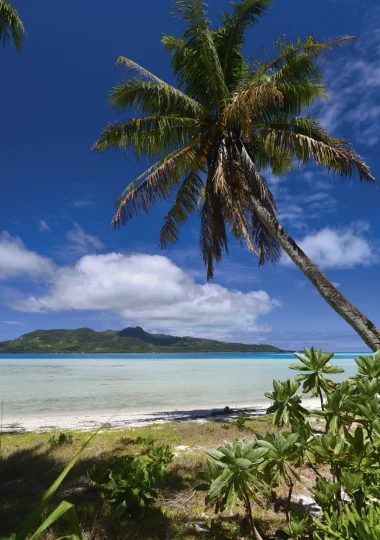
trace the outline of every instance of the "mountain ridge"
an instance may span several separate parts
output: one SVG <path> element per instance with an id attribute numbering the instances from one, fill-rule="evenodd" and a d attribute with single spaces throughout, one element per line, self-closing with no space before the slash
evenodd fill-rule
<path id="1" fill-rule="evenodd" d="M 90 328 L 41 330 L 37 330 L 20 336 L 12 340 L 0 342 L 0 354 L 45 354 L 66 353 L 70 354 L 85 353 L 143 353 L 220 352 L 285 352 L 280 349 L 271 345 L 263 344 L 249 344 L 225 342 L 187 336 L 182 337 L 163 334 L 151 334 L 137 326 L 125 328 L 119 331 L 114 330 L 96 331 Z"/>

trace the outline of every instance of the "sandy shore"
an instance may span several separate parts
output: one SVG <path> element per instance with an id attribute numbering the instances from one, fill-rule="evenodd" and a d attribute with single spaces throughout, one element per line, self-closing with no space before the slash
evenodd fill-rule
<path id="1" fill-rule="evenodd" d="M 127 412 L 119 411 L 115 413 L 110 412 L 66 414 L 23 415 L 17 416 L 8 415 L 4 416 L 2 424 L 2 432 L 15 432 L 61 430 L 80 430 L 87 431 L 95 429 L 103 425 L 108 428 L 114 428 L 136 427 L 145 425 L 173 422 L 204 421 L 218 419 L 232 420 L 243 414 L 249 417 L 256 417 L 265 415 L 269 403 L 264 403 L 253 406 L 245 406 L 233 408 L 225 411 L 221 408 L 213 408 L 169 411 L 143 412 Z M 306 399 L 302 404 L 309 409 L 317 408 L 319 403 L 318 399 Z"/>

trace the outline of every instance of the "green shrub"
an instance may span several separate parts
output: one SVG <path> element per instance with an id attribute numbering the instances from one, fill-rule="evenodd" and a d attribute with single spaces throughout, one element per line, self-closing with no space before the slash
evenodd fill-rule
<path id="1" fill-rule="evenodd" d="M 226 510 L 230 511 L 239 503 L 244 506 L 252 531 L 257 540 L 261 538 L 254 522 L 252 502 L 259 503 L 262 495 L 266 496 L 279 486 L 286 485 L 288 489 L 286 509 L 288 526 L 285 532 L 292 540 L 380 540 L 380 350 L 372 356 L 356 358 L 359 373 L 339 384 L 325 378 L 326 374 L 342 373 L 342 368 L 328 364 L 333 354 L 313 349 L 305 349 L 305 355 L 295 354 L 302 363 L 292 364 L 290 368 L 306 372 L 291 381 L 273 381 L 273 391 L 265 394 L 273 403 L 266 412 L 273 415 L 273 424 L 279 427 L 290 426 L 292 432 L 267 434 L 249 442 L 234 440 L 232 446 L 227 443 L 216 450 L 208 450 L 207 470 L 200 474 L 201 483 L 197 489 L 206 491 L 206 505 L 213 505 L 216 513 Z M 321 510 L 321 517 L 317 519 L 305 510 L 297 513 L 290 511 L 292 494 L 295 482 L 300 479 L 300 470 L 304 467 L 312 468 L 316 476 L 315 484 L 308 489 Z M 302 397 L 309 392 L 321 399 L 321 410 L 313 411 L 313 417 L 302 407 Z M 326 432 L 313 431 L 314 419 L 323 419 Z M 297 393 L 303 380 L 303 395 Z"/>
<path id="2" fill-rule="evenodd" d="M 228 444 L 215 450 L 205 450 L 209 457 L 207 470 L 198 474 L 201 482 L 196 489 L 200 491 L 207 491 L 205 502 L 207 506 L 213 506 L 216 513 L 225 511 L 232 512 L 239 502 L 243 504 L 253 534 L 258 538 L 260 537 L 255 526 L 252 512 L 251 499 L 261 506 L 261 496 L 270 498 L 270 491 L 263 479 L 263 473 L 260 467 L 268 450 L 259 446 L 256 441 L 248 442 L 234 439 L 232 445 Z"/>
<path id="3" fill-rule="evenodd" d="M 54 446 L 58 445 L 71 444 L 72 444 L 73 440 L 72 434 L 71 433 L 67 433 L 61 432 L 57 438 L 54 434 L 50 439 L 49 437 L 49 443 Z"/>
<path id="4" fill-rule="evenodd" d="M 158 495 L 157 488 L 167 472 L 167 465 L 173 460 L 173 455 L 168 445 L 159 444 L 153 446 L 145 456 L 132 458 L 127 456 L 123 456 L 103 465 L 95 465 L 89 472 L 91 484 L 100 488 L 101 497 L 109 504 L 114 507 L 117 516 L 130 515 L 136 516 L 146 514 L 155 502 Z"/>

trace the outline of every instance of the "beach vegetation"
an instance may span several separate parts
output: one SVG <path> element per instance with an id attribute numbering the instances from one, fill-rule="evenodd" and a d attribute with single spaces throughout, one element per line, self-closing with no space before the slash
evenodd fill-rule
<path id="1" fill-rule="evenodd" d="M 49 439 L 49 442 L 53 445 L 72 444 L 73 440 L 73 437 L 71 433 L 60 432 L 58 436 L 54 435 Z"/>
<path id="2" fill-rule="evenodd" d="M 135 457 L 123 456 L 115 459 L 108 463 L 93 466 L 89 473 L 92 486 L 99 487 L 102 499 L 115 508 L 115 516 L 120 517 L 126 514 L 136 516 L 147 515 L 150 509 L 157 499 L 159 486 L 167 472 L 167 465 L 174 459 L 169 445 L 159 444 L 151 446 L 147 454 L 142 457 Z"/>
<path id="3" fill-rule="evenodd" d="M 314 390 L 313 396 L 320 396 L 323 410 L 315 410 L 310 414 L 294 414 L 286 411 L 287 401 L 295 397 L 300 384 L 300 380 L 274 381 L 274 391 L 266 394 L 270 399 L 274 399 L 276 407 L 272 406 L 266 411 L 274 416 L 274 425 L 291 427 L 291 431 L 275 433 L 257 434 L 256 440 L 248 442 L 235 440 L 233 444 L 237 447 L 248 445 L 265 450 L 257 467 L 255 481 L 258 476 L 276 500 L 278 496 L 272 491 L 280 486 L 286 486 L 288 491 L 284 506 L 288 526 L 286 530 L 289 538 L 324 540 L 340 539 L 365 540 L 380 537 L 380 520 L 380 426 L 378 413 L 379 401 L 378 386 L 379 382 L 380 354 L 356 360 L 360 373 L 340 383 L 334 383 L 321 377 L 321 373 L 338 374 L 343 372 L 342 368 L 328 364 L 334 354 L 305 349 L 305 355 L 295 354 L 302 364 L 290 365 L 291 369 L 307 368 L 311 373 L 311 380 L 305 380 L 304 393 Z M 308 491 L 318 508 L 318 515 L 299 505 L 294 505 L 292 498 L 294 488 L 301 480 L 304 470 L 314 471 L 314 483 L 308 486 Z M 219 466 L 219 476 L 215 476 L 218 470 L 213 468 L 213 477 L 206 496 L 206 505 L 217 485 L 223 485 L 222 479 L 223 469 Z M 315 416 L 324 418 L 323 432 L 312 427 Z M 219 460 L 222 451 L 220 447 L 213 452 L 208 450 L 207 455 Z M 251 533 L 257 538 L 266 531 L 257 530 L 255 526 Z M 299 406 L 301 400 L 297 399 L 290 408 Z M 246 478 L 254 487 L 253 476 Z"/>
<path id="4" fill-rule="evenodd" d="M 256 528 L 253 516 L 252 501 L 259 505 L 264 505 L 260 496 L 269 497 L 270 492 L 266 484 L 262 479 L 263 473 L 259 466 L 264 462 L 264 456 L 269 450 L 259 446 L 256 441 L 247 442 L 234 439 L 232 444 L 227 443 L 215 450 L 205 450 L 208 457 L 208 469 L 197 475 L 202 482 L 195 488 L 199 491 L 207 491 L 205 502 L 208 506 L 213 506 L 216 514 L 226 511 L 233 512 L 239 502 L 243 504 L 250 525 L 251 531 L 257 539 L 261 538 Z"/>
<path id="5" fill-rule="evenodd" d="M 305 416 L 309 414 L 308 410 L 302 406 L 302 398 L 300 394 L 297 394 L 300 384 L 297 380 L 292 381 L 290 380 L 285 381 L 273 380 L 273 391 L 265 392 L 265 396 L 269 399 L 274 401 L 273 405 L 267 410 L 267 414 L 273 414 L 273 422 L 275 426 L 282 427 L 285 425 L 292 425 L 303 420 Z"/>
<path id="6" fill-rule="evenodd" d="M 333 356 L 333 353 L 323 353 L 321 349 L 317 351 L 313 346 L 310 350 L 306 348 L 304 350 L 304 354 L 295 353 L 295 356 L 301 361 L 297 363 L 290 364 L 290 368 L 296 370 L 306 372 L 295 377 L 295 381 L 303 381 L 303 389 L 306 393 L 310 392 L 313 397 L 320 396 L 321 405 L 321 409 L 324 410 L 324 405 L 322 391 L 327 392 L 327 393 L 336 386 L 334 382 L 325 378 L 325 374 L 338 374 L 344 371 L 340 366 L 335 366 L 328 363 Z"/>
<path id="7" fill-rule="evenodd" d="M 354 43 L 352 35 L 324 41 L 316 39 L 311 35 L 291 41 L 283 36 L 275 41 L 273 49 L 265 58 L 245 58 L 243 51 L 247 32 L 269 11 L 271 0 L 243 0 L 231 3 L 230 12 L 221 12 L 219 25 L 212 25 L 205 2 L 198 0 L 174 1 L 174 14 L 184 23 L 182 35 L 163 35 L 162 43 L 170 57 L 172 70 L 177 84 L 173 86 L 130 59 L 122 56 L 117 59 L 116 66 L 124 70 L 125 75 L 109 94 L 109 104 L 118 111 L 133 112 L 125 120 L 108 123 L 93 147 L 99 151 L 115 148 L 134 153 L 135 158 L 150 162 L 150 166 L 128 185 L 117 200 L 112 226 L 116 227 L 149 212 L 159 202 L 172 201 L 159 235 L 159 245 L 164 248 L 178 240 L 180 228 L 187 222 L 190 214 L 198 213 L 200 220 L 200 247 L 209 280 L 213 278 L 216 266 L 228 252 L 230 238 L 234 238 L 256 256 L 259 265 L 278 262 L 283 251 L 314 285 L 321 296 L 358 334 L 373 351 L 380 349 L 380 332 L 372 322 L 352 304 L 309 258 L 279 222 L 275 198 L 265 177 L 267 172 L 277 175 L 287 174 L 296 167 L 313 163 L 330 174 L 345 179 L 356 176 L 363 182 L 375 184 L 375 180 L 369 168 L 347 140 L 330 135 L 310 112 L 310 107 L 328 97 L 320 63 L 336 48 Z"/>

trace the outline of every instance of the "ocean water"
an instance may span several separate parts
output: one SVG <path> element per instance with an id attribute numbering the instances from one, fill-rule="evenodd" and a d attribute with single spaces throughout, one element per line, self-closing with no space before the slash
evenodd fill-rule
<path id="1" fill-rule="evenodd" d="M 272 389 L 272 380 L 293 378 L 298 372 L 288 369 L 289 363 L 297 361 L 292 354 L 254 354 L 250 353 L 236 354 L 146 354 L 142 355 L 124 354 L 92 355 L 0 355 L 0 398 L 3 402 L 4 415 L 14 415 L 27 416 L 49 414 L 54 415 L 107 412 L 121 409 L 125 412 L 157 412 L 231 406 L 245 406 L 265 403 L 264 392 Z M 332 361 L 345 369 L 345 373 L 335 377 L 337 381 L 356 373 L 354 358 L 362 353 L 336 353 Z"/>

